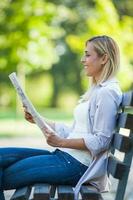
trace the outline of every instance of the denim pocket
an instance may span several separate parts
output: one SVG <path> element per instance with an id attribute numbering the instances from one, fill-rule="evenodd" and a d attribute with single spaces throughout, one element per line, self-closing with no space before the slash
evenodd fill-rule
<path id="1" fill-rule="evenodd" d="M 65 164 L 70 164 L 71 162 L 71 156 L 65 152 L 62 151 L 58 149 L 56 149 L 55 152 L 55 154 L 65 163 L 63 164 L 67 163 Z"/>
<path id="2" fill-rule="evenodd" d="M 64 162 L 65 160 L 65 164 L 68 166 L 69 164 L 71 168 L 75 168 L 75 171 L 80 171 L 81 173 L 85 171 L 87 170 L 85 169 L 89 168 L 76 159 L 69 154 L 58 149 L 55 151 L 57 151 L 61 158 L 61 160 L 62 158 Z"/>

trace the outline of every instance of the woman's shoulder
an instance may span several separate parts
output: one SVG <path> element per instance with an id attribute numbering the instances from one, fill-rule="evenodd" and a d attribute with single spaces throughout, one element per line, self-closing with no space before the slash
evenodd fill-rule
<path id="1" fill-rule="evenodd" d="M 115 92 L 119 94 L 120 95 L 122 95 L 122 92 L 120 87 L 119 82 L 116 78 L 112 78 L 112 79 L 107 80 L 103 82 L 100 84 L 99 83 L 100 88 L 100 92 L 104 92 L 102 93 L 107 92 Z"/>
<path id="2" fill-rule="evenodd" d="M 114 100 L 117 104 L 121 104 L 120 103 L 122 100 L 122 92 L 120 88 L 119 83 L 117 80 L 118 79 L 113 79 L 102 83 L 99 88 L 97 96 L 99 98 L 104 98 L 106 101 L 106 98 L 110 98 Z"/>

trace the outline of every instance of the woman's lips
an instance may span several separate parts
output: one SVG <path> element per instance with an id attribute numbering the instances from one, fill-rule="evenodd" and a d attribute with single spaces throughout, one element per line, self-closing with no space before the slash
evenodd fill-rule
<path id="1" fill-rule="evenodd" d="M 87 69 L 88 67 L 89 66 L 84 66 L 84 69 Z"/>

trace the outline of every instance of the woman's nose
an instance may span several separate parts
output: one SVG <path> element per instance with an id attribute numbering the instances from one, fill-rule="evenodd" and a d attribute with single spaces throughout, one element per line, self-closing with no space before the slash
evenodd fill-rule
<path id="1" fill-rule="evenodd" d="M 81 59 L 81 63 L 84 63 L 85 61 L 85 56 L 82 56 Z"/>

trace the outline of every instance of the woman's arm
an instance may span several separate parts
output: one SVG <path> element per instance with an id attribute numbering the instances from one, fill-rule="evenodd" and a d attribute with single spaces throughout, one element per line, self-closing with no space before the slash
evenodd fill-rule
<path id="1" fill-rule="evenodd" d="M 48 130 L 45 130 L 45 134 L 47 142 L 50 146 L 56 147 L 67 148 L 82 150 L 88 150 L 86 146 L 83 138 L 73 139 L 62 138 L 56 135 Z"/>
<path id="2" fill-rule="evenodd" d="M 95 113 L 90 113 L 94 115 L 94 117 L 92 133 L 90 133 L 87 137 L 87 134 L 84 138 L 85 144 L 90 151 L 93 157 L 97 155 L 101 152 L 109 149 L 110 144 L 114 131 L 116 120 L 117 112 L 119 105 L 121 97 L 121 95 L 118 95 L 116 90 L 112 89 L 109 89 L 105 87 L 103 87 L 100 89 L 95 102 L 96 102 L 96 108 Z"/>
<path id="3" fill-rule="evenodd" d="M 68 148 L 82 150 L 88 150 L 86 146 L 83 138 L 79 138 L 75 139 L 64 139 L 62 143 L 62 147 L 64 148 Z"/>

